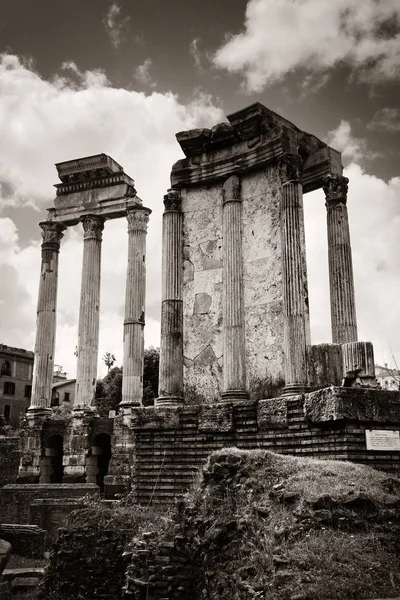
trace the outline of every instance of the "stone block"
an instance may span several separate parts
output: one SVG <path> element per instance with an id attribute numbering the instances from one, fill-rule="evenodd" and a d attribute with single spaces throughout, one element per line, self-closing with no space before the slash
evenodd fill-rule
<path id="1" fill-rule="evenodd" d="M 276 429 L 287 428 L 288 426 L 287 406 L 288 402 L 287 398 L 271 398 L 273 399 L 259 400 L 257 408 L 257 419 L 258 429 L 262 431 L 270 429 Z"/>
<path id="2" fill-rule="evenodd" d="M 228 432 L 233 430 L 233 406 L 229 404 L 221 403 L 213 405 L 207 406 L 202 406 L 199 411 L 198 418 L 198 427 L 199 431 L 205 431 Z"/>
<path id="3" fill-rule="evenodd" d="M 309 346 L 307 354 L 308 380 L 311 389 L 320 389 L 331 385 L 338 386 L 342 385 L 343 375 L 343 365 L 342 346 L 339 344 L 321 344 Z"/>
<path id="4" fill-rule="evenodd" d="M 10 557 L 12 552 L 12 548 L 11 544 L 7 541 L 3 539 L 0 539 L 0 574 L 2 573 L 6 566 Z"/>
<path id="5" fill-rule="evenodd" d="M 400 392 L 394 391 L 387 391 L 375 388 L 359 388 L 331 387 L 306 394 L 304 402 L 304 417 L 313 423 L 323 423 L 331 421 L 347 421 L 400 424 Z"/>
<path id="6" fill-rule="evenodd" d="M 167 429 L 179 427 L 179 418 L 180 412 L 179 407 L 172 407 L 141 407 L 133 409 L 131 415 L 131 425 L 132 429 Z"/>

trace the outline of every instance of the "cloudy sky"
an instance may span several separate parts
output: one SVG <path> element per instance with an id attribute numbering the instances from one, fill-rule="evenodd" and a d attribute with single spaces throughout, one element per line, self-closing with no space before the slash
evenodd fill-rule
<path id="1" fill-rule="evenodd" d="M 374 341 L 376 362 L 390 362 L 392 353 L 400 359 L 400 0 L 139 0 L 71 0 L 62 3 L 51 0 L 2 0 L 0 35 L 0 342 L 33 350 L 40 257 L 40 221 L 46 219 L 46 209 L 52 205 L 57 178 L 54 163 L 103 151 L 116 159 L 135 180 L 139 196 L 153 211 L 148 237 L 148 275 L 146 345 L 159 345 L 161 220 L 162 197 L 168 187 L 170 167 L 182 154 L 173 134 L 197 126 L 212 126 L 229 113 L 259 101 L 343 152 L 346 175 L 350 178 L 348 202 L 352 239 L 359 332 L 360 339 Z M 122 331 L 127 243 L 126 224 L 120 220 L 106 223 L 103 239 L 100 357 L 107 351 L 115 354 L 119 365 L 122 361 Z M 306 229 L 313 344 L 330 341 L 330 324 L 324 194 L 320 191 L 305 196 Z M 82 233 L 78 226 L 65 234 L 60 255 L 59 300 L 56 361 L 74 377 L 82 249 Z"/>

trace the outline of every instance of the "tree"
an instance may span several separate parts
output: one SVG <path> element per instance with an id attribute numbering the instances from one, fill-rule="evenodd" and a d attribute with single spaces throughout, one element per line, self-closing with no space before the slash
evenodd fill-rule
<path id="1" fill-rule="evenodd" d="M 114 364 L 116 360 L 115 355 L 110 353 L 111 352 L 108 352 L 103 356 L 103 360 L 108 369 L 108 374 L 110 371 L 110 369 Z"/>
<path id="2" fill-rule="evenodd" d="M 158 395 L 159 369 L 159 363 L 160 353 L 159 348 L 150 347 L 144 350 L 144 356 L 143 390 L 143 402 L 144 406 L 149 406 L 154 404 L 154 400 Z"/>
<path id="3" fill-rule="evenodd" d="M 110 367 L 108 373 L 103 379 L 99 379 L 96 384 L 95 403 L 100 416 L 108 416 L 109 410 L 115 410 L 122 399 L 122 368 L 118 367 Z M 154 404 L 154 400 L 158 395 L 159 348 L 149 347 L 144 352 L 143 392 L 143 406 L 150 406 Z M 112 358 L 116 359 L 111 355 Z"/>
<path id="4" fill-rule="evenodd" d="M 115 410 L 122 399 L 122 370 L 119 366 L 118 367 L 110 368 L 107 374 L 104 378 L 97 381 L 95 396 L 95 405 L 100 415 L 104 417 L 108 416 L 109 410 Z"/>

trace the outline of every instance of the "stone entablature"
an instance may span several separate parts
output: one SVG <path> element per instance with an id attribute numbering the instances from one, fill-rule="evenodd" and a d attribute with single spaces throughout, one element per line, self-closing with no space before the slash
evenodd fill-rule
<path id="1" fill-rule="evenodd" d="M 48 209 L 48 220 L 55 222 L 59 222 L 69 226 L 78 224 L 85 215 L 99 215 L 106 219 L 112 219 L 126 216 L 128 210 L 142 206 L 142 201 L 137 195 L 134 180 L 124 172 L 123 168 L 110 157 L 104 154 L 63 162 L 56 165 L 62 184 L 55 184 L 57 196 L 54 202 L 54 207 Z"/>
<path id="2" fill-rule="evenodd" d="M 259 169 L 278 160 L 281 156 L 287 153 L 300 154 L 304 161 L 302 182 L 304 194 L 322 187 L 323 177 L 328 174 L 342 174 L 341 154 L 308 132 L 303 132 L 287 120 L 259 103 L 255 103 L 247 108 L 227 116 L 229 123 L 219 123 L 211 129 L 198 129 L 181 132 L 176 135 L 178 141 L 187 158 L 177 161 L 172 168 L 171 183 L 173 187 L 183 187 L 225 179 L 234 174 L 239 174 L 255 169 Z"/>

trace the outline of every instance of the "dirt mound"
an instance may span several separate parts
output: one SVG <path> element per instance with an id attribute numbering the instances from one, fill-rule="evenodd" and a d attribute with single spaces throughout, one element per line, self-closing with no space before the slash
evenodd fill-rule
<path id="1" fill-rule="evenodd" d="M 370 598 L 393 598 L 400 595 L 400 480 L 367 467 L 350 463 L 283 456 L 264 451 L 241 451 L 234 448 L 222 450 L 211 455 L 195 488 L 179 505 L 175 516 L 162 531 L 148 531 L 134 539 L 131 549 L 132 561 L 128 570 L 126 597 L 137 600 L 166 598 L 188 600 L 339 600 Z"/>

